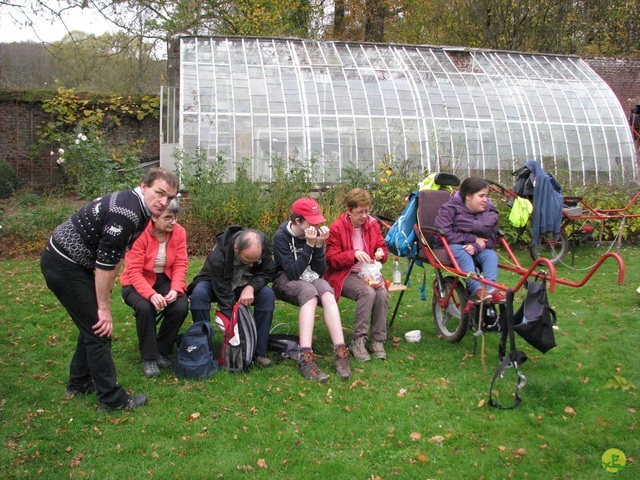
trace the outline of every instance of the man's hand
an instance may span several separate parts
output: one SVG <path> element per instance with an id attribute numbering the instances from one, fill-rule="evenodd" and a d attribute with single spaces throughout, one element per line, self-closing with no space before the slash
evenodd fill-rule
<path id="1" fill-rule="evenodd" d="M 253 304 L 254 300 L 254 287 L 250 285 L 247 285 L 247 286 L 243 288 L 239 297 L 238 301 L 242 304 L 248 307 Z"/>
<path id="2" fill-rule="evenodd" d="M 102 337 L 105 336 L 111 336 L 113 329 L 112 317 L 110 309 L 106 310 L 98 309 L 98 322 L 92 327 L 95 334 Z"/>

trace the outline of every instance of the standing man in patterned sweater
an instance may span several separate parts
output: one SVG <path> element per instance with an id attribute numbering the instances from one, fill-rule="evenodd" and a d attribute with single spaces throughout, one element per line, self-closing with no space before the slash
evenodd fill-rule
<path id="1" fill-rule="evenodd" d="M 67 384 L 66 395 L 72 397 L 77 394 L 89 394 L 96 389 L 101 411 L 112 410 L 133 409 L 146 404 L 148 398 L 143 394 L 129 396 L 117 382 L 115 366 L 111 354 L 111 336 L 113 329 L 111 306 L 111 292 L 121 266 L 124 255 L 147 225 L 151 215 L 160 216 L 177 193 L 179 180 L 175 174 L 161 168 L 150 169 L 141 184 L 133 190 L 126 190 L 102 196 L 87 204 L 55 229 L 41 256 L 41 268 L 47 284 L 68 312 L 79 331 L 77 345 L 70 367 L 70 376 Z"/>

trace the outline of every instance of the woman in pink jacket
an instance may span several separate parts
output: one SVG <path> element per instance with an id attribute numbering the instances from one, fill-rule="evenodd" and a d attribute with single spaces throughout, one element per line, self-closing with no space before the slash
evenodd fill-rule
<path id="1" fill-rule="evenodd" d="M 342 296 L 356 301 L 356 305 L 352 340 L 349 348 L 353 356 L 360 361 L 370 361 L 370 356 L 366 348 L 366 343 L 371 329 L 370 347 L 372 354 L 379 359 L 386 359 L 384 344 L 387 339 L 387 327 L 386 322 L 389 300 L 389 294 L 384 285 L 376 288 L 367 284 L 358 275 L 363 265 L 377 261 L 384 263 L 388 256 L 387 248 L 378 223 L 370 214 L 372 199 L 368 192 L 360 188 L 349 191 L 345 198 L 344 204 L 347 210 L 330 226 L 330 233 L 326 243 L 326 255 L 327 269 L 324 278 L 335 291 L 336 301 Z"/>
<path id="2" fill-rule="evenodd" d="M 125 256 L 125 267 L 120 279 L 122 286 L 122 296 L 125 302 L 134 309 L 144 376 L 151 377 L 159 375 L 161 369 L 171 366 L 169 358 L 179 331 L 188 313 L 188 298 L 186 294 L 186 276 L 188 261 L 185 229 L 177 224 L 178 204 L 174 199 L 160 217 L 152 216 L 148 226 Z M 163 310 L 164 317 L 156 335 L 156 317 L 159 310 Z"/>

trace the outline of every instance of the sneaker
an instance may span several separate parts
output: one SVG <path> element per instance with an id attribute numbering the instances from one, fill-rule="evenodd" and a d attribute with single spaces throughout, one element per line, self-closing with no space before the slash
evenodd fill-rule
<path id="1" fill-rule="evenodd" d="M 492 292 L 491 293 L 492 297 L 491 299 L 492 303 L 502 303 L 506 301 L 506 293 L 499 289 L 497 289 Z"/>
<path id="2" fill-rule="evenodd" d="M 66 398 L 72 398 L 76 395 L 82 394 L 87 395 L 93 393 L 95 389 L 94 382 L 89 383 L 84 385 L 79 386 L 75 386 L 67 385 L 65 393 Z"/>
<path id="3" fill-rule="evenodd" d="M 351 375 L 349 355 L 349 350 L 343 343 L 334 347 L 334 366 L 338 377 L 344 380 L 350 379 Z"/>
<path id="4" fill-rule="evenodd" d="M 327 381 L 328 377 L 325 373 L 321 371 L 317 365 L 314 353 L 311 349 L 305 349 L 300 352 L 298 360 L 298 370 L 301 375 L 307 379 L 322 383 Z"/>
<path id="5" fill-rule="evenodd" d="M 145 394 L 137 394 L 139 395 L 128 396 L 124 403 L 119 406 L 113 407 L 101 402 L 97 410 L 103 412 L 107 411 L 130 410 L 143 406 L 147 403 L 147 398 Z"/>
<path id="6" fill-rule="evenodd" d="M 386 360 L 387 357 L 386 352 L 384 346 L 384 342 L 380 341 L 372 340 L 370 344 L 371 352 L 375 358 L 383 360 Z"/>
<path id="7" fill-rule="evenodd" d="M 255 363 L 259 366 L 263 368 L 267 368 L 272 366 L 272 361 L 268 358 L 265 356 L 257 356 L 255 359 Z"/>
<path id="8" fill-rule="evenodd" d="M 492 296 L 490 293 L 488 293 L 484 287 L 482 287 L 477 290 L 474 293 L 472 297 L 474 301 L 481 302 L 487 301 L 491 300 Z"/>
<path id="9" fill-rule="evenodd" d="M 157 364 L 160 369 L 164 369 L 170 367 L 172 363 L 170 359 L 169 358 L 162 355 L 158 355 L 160 356 L 155 360 Z"/>
<path id="10" fill-rule="evenodd" d="M 370 360 L 370 356 L 366 349 L 365 344 L 365 337 L 360 337 L 352 340 L 349 349 L 352 354 L 356 359 L 360 361 L 365 362 Z"/>
<path id="11" fill-rule="evenodd" d="M 156 360 L 143 360 L 143 369 L 144 375 L 148 378 L 154 377 L 160 375 L 160 370 L 158 364 Z"/>

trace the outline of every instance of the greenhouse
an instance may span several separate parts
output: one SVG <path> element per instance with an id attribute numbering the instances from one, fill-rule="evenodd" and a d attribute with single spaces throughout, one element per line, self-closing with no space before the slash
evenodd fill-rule
<path id="1" fill-rule="evenodd" d="M 274 162 L 312 162 L 316 182 L 338 182 L 349 167 L 375 172 L 384 161 L 406 162 L 421 171 L 453 171 L 462 176 L 473 174 L 501 179 L 530 159 L 538 160 L 547 171 L 575 183 L 624 183 L 638 180 L 635 146 L 626 115 L 610 87 L 579 57 L 446 47 L 318 41 L 294 39 L 231 37 L 179 37 L 180 88 L 163 88 L 161 165 L 175 169 L 176 150 L 188 153 L 198 152 L 212 161 L 225 161 L 229 180 L 233 180 L 237 166 L 243 162 L 256 180 L 271 180 Z"/>

